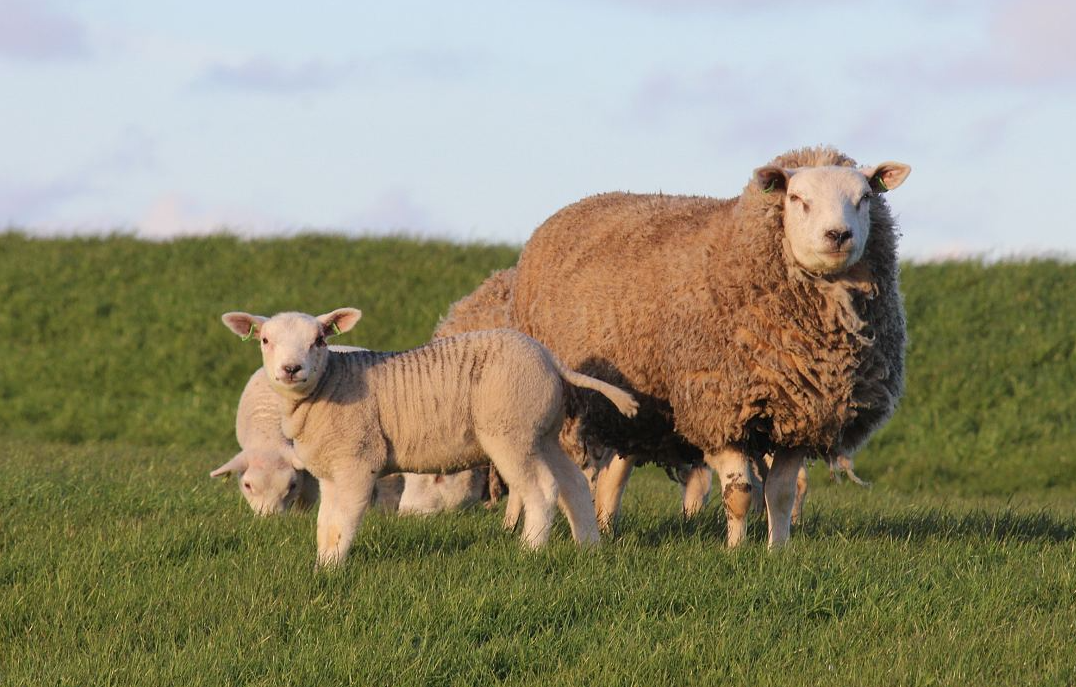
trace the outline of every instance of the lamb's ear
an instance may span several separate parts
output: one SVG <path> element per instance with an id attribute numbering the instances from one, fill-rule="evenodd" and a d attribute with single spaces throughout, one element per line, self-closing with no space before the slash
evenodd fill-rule
<path id="1" fill-rule="evenodd" d="M 300 459 L 292 446 L 282 449 L 283 458 L 296 470 L 306 470 L 305 465 Z"/>
<path id="2" fill-rule="evenodd" d="M 350 331 L 357 323 L 361 318 L 362 314 L 360 310 L 353 308 L 340 308 L 328 313 L 321 315 L 316 318 L 321 324 L 323 329 L 323 336 L 327 337 L 341 334 Z"/>
<path id="3" fill-rule="evenodd" d="M 266 317 L 253 315 L 243 312 L 227 312 L 222 317 L 222 321 L 232 332 L 241 337 L 246 341 L 253 337 L 260 325 L 267 321 Z"/>
<path id="4" fill-rule="evenodd" d="M 910 173 L 911 169 L 908 165 L 897 162 L 887 161 L 873 167 L 866 167 L 859 169 L 868 179 L 872 190 L 880 193 L 895 189 L 902 184 Z"/>
<path id="5" fill-rule="evenodd" d="M 788 182 L 794 171 L 772 165 L 768 165 L 756 169 L 753 174 L 755 181 L 765 194 L 777 191 L 782 193 L 787 190 Z"/>
<path id="6" fill-rule="evenodd" d="M 241 473 L 246 471 L 248 466 L 247 456 L 241 451 L 230 460 L 214 470 L 210 473 L 210 477 L 214 478 L 227 475 L 236 472 Z"/>

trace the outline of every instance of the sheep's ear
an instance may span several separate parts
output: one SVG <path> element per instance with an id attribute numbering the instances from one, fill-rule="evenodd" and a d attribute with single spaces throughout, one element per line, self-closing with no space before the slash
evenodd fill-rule
<path id="1" fill-rule="evenodd" d="M 296 470 L 306 470 L 305 465 L 298 456 L 293 447 L 294 446 L 289 446 L 281 451 L 286 461 Z"/>
<path id="2" fill-rule="evenodd" d="M 241 473 L 246 471 L 248 466 L 248 461 L 245 452 L 240 452 L 227 462 L 214 470 L 210 473 L 210 477 L 214 478 L 227 475 L 236 472 Z"/>
<path id="3" fill-rule="evenodd" d="M 222 317 L 223 323 L 234 333 L 244 339 L 245 341 L 253 337 L 258 329 L 268 318 L 261 316 L 257 316 L 242 312 L 227 312 Z"/>
<path id="4" fill-rule="evenodd" d="M 768 165 L 756 169 L 753 176 L 755 181 L 764 193 L 778 192 L 782 193 L 787 190 L 788 182 L 794 171 L 785 169 L 774 165 Z"/>
<path id="5" fill-rule="evenodd" d="M 351 330 L 361 318 L 362 314 L 360 310 L 353 308 L 340 308 L 328 313 L 321 315 L 316 318 L 321 324 L 323 329 L 323 336 L 327 337 L 342 334 Z"/>
<path id="6" fill-rule="evenodd" d="M 911 167 L 903 163 L 888 161 L 873 167 L 865 167 L 860 170 L 868 179 L 872 190 L 880 193 L 895 189 L 902 184 L 911 171 Z"/>

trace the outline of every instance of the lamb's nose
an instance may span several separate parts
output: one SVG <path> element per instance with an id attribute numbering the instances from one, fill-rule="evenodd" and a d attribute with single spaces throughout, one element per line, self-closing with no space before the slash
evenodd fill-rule
<path id="1" fill-rule="evenodd" d="M 835 246 L 839 248 L 846 242 L 852 238 L 852 232 L 849 230 L 843 230 L 833 229 L 825 232 L 825 236 L 832 241 Z"/>
<path id="2" fill-rule="evenodd" d="M 293 376 L 297 373 L 302 370 L 302 365 L 284 365 L 283 370 L 289 375 Z"/>

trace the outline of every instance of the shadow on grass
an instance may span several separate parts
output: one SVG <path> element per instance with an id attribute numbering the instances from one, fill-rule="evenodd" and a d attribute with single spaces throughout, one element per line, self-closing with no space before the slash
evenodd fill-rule
<path id="1" fill-rule="evenodd" d="M 954 513 L 933 509 L 891 514 L 875 514 L 857 518 L 839 517 L 829 518 L 824 514 L 807 517 L 802 529 L 802 536 L 809 537 L 841 534 L 851 538 L 881 538 L 893 540 L 960 540 L 971 539 L 1002 542 L 1065 542 L 1076 539 L 1076 520 L 1070 517 L 1063 518 L 1047 512 L 1021 513 L 1009 510 L 997 511 L 972 511 L 964 513 Z"/>
<path id="2" fill-rule="evenodd" d="M 955 513 L 935 509 L 890 514 L 837 512 L 809 514 L 802 524 L 793 527 L 793 537 L 801 539 L 818 539 L 834 537 L 915 541 L 932 540 L 979 540 L 1003 542 L 1043 542 L 1058 543 L 1076 540 L 1076 518 L 1058 516 L 1048 512 L 1023 513 L 1010 510 Z M 722 508 L 710 508 L 689 521 L 679 515 L 664 517 L 655 521 L 641 522 L 626 517 L 617 530 L 621 533 L 629 533 L 643 545 L 657 547 L 669 542 L 699 537 L 724 543 L 727 533 L 727 522 Z M 746 542 L 766 543 L 767 534 L 765 520 L 761 515 L 750 515 Z"/>

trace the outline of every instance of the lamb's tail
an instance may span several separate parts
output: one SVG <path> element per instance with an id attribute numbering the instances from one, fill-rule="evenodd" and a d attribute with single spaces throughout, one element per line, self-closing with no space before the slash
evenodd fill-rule
<path id="1" fill-rule="evenodd" d="M 624 416 L 631 418 L 636 415 L 639 404 L 631 394 L 615 386 L 601 380 L 574 371 L 569 368 L 555 355 L 550 352 L 548 356 L 563 379 L 574 386 L 591 389 L 600 393 L 610 400 Z"/>

